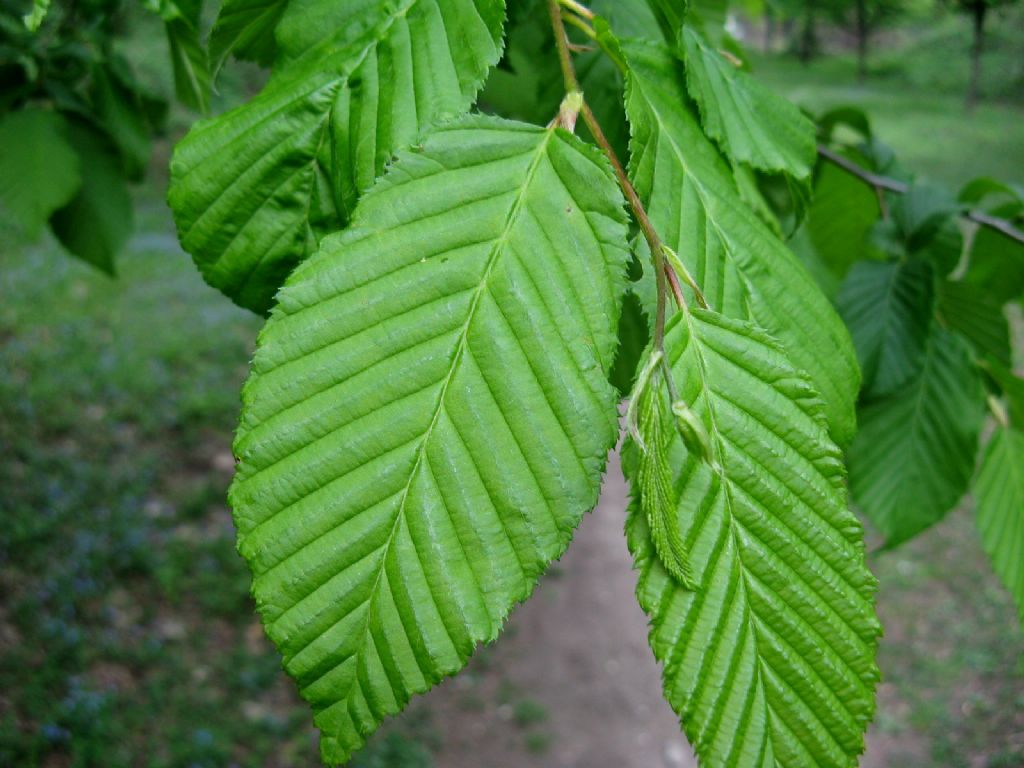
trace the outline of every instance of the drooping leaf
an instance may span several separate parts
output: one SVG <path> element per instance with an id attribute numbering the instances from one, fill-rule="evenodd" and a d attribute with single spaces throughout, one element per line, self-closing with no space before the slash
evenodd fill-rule
<path id="1" fill-rule="evenodd" d="M 868 234 L 880 215 L 878 200 L 871 188 L 852 175 L 831 163 L 823 162 L 816 173 L 812 201 L 808 210 L 805 228 L 818 261 L 823 265 L 828 281 L 822 288 L 832 293 L 836 292 L 841 281 L 855 262 L 867 258 L 869 251 Z"/>
<path id="2" fill-rule="evenodd" d="M 70 253 L 108 274 L 114 274 L 116 257 L 132 234 L 134 206 L 122 172 L 121 161 L 115 149 L 104 135 L 84 124 L 73 123 L 70 132 L 70 139 L 79 157 L 82 171 L 82 183 L 77 193 L 69 203 L 55 212 L 50 221 L 53 232 Z"/>
<path id="3" fill-rule="evenodd" d="M 224 0 L 210 34 L 209 55 L 213 73 L 218 72 L 229 56 L 233 55 L 239 59 L 254 61 L 267 67 L 272 63 L 276 50 L 274 31 L 289 4 L 289 0 Z"/>
<path id="4" fill-rule="evenodd" d="M 674 433 L 668 450 L 677 504 L 676 519 L 695 580 L 695 590 L 684 590 L 663 568 L 637 497 L 635 444 L 628 445 L 625 465 L 634 490 L 626 534 L 639 576 L 637 596 L 651 620 L 650 643 L 663 668 L 663 688 L 703 766 L 854 766 L 863 747 L 863 732 L 872 717 L 878 672 L 873 659 L 880 627 L 873 611 L 874 579 L 865 566 L 861 526 L 846 506 L 841 453 L 828 436 L 824 409 L 808 378 L 794 368 L 779 345 L 756 327 L 703 310 L 674 315 L 668 326 L 666 349 L 680 394 L 706 426 L 717 463 L 709 463 L 687 450 L 682 438 Z"/>
<path id="5" fill-rule="evenodd" d="M 242 553 L 254 574 L 253 590 L 268 633 L 284 656 L 286 669 L 313 708 L 327 761 L 343 761 L 385 717 L 400 710 L 409 698 L 461 668 L 477 643 L 495 639 L 512 605 L 528 596 L 541 570 L 564 551 L 580 518 L 596 501 L 605 460 L 617 434 L 617 395 L 608 381 L 628 250 L 621 195 L 601 154 L 566 133 L 474 116 L 428 134 L 421 149 L 402 153 L 386 177 L 362 200 L 351 228 L 326 240 L 318 253 L 291 276 L 261 337 L 251 377 L 244 391 L 242 422 L 235 445 L 240 468 L 230 494 Z"/>
<path id="6" fill-rule="evenodd" d="M 182 103 L 200 112 L 206 112 L 209 107 L 209 101 L 212 88 L 212 80 L 207 51 L 200 41 L 198 20 L 183 17 L 166 22 L 165 26 L 172 65 L 176 95 Z M 201 11 L 201 3 L 195 3 L 196 9 Z"/>
<path id="7" fill-rule="evenodd" d="M 962 279 L 988 293 L 993 299 L 1003 303 L 1024 298 L 1024 245 L 988 227 L 978 227 L 974 232 L 970 246 L 968 267 Z M 1019 203 L 1012 202 L 992 208 L 992 216 L 1010 219 L 1024 212 Z"/>
<path id="8" fill-rule="evenodd" d="M 7 232 L 12 239 L 35 239 L 51 214 L 74 196 L 82 182 L 78 155 L 69 143 L 67 122 L 60 115 L 34 108 L 27 108 L 6 114 L 0 121 L 0 173 L 0 233 Z"/>
<path id="9" fill-rule="evenodd" d="M 843 284 L 837 300 L 839 311 L 851 334 L 862 372 L 862 396 L 875 397 L 891 393 L 903 387 L 920 373 L 923 365 L 935 303 L 934 278 L 932 266 L 915 258 L 903 262 L 860 262 L 854 265 Z"/>
<path id="10" fill-rule="evenodd" d="M 921 373 L 902 391 L 869 402 L 859 411 L 860 429 L 847 454 L 852 498 L 886 538 L 886 547 L 895 547 L 941 519 L 963 496 L 973 473 L 983 415 L 984 399 L 980 380 L 966 343 L 955 335 L 933 325 Z"/>
<path id="11" fill-rule="evenodd" d="M 629 173 L 656 229 L 669 247 L 675 250 L 703 290 L 712 308 L 729 316 L 753 321 L 783 343 L 796 366 L 808 373 L 823 396 L 832 432 L 837 441 L 844 444 L 855 432 L 854 404 L 859 383 L 855 353 L 844 325 L 806 270 L 740 197 L 729 169 L 702 131 L 686 100 L 685 87 L 677 64 L 664 48 L 632 41 L 623 45 L 629 64 L 626 107 L 633 132 Z"/>
<path id="12" fill-rule="evenodd" d="M 715 140 L 726 155 L 735 161 L 768 172 L 784 173 L 795 179 L 808 183 L 816 158 L 815 125 L 791 103 L 776 94 L 714 50 L 700 34 L 686 25 L 681 34 L 685 55 L 687 84 L 690 93 L 699 106 L 705 132 Z"/>
<path id="13" fill-rule="evenodd" d="M 892 205 L 891 215 L 906 246 L 907 251 L 912 253 L 922 248 L 935 237 L 946 222 L 958 213 L 959 207 L 950 190 L 944 186 L 914 182 L 905 193 L 896 197 Z"/>
<path id="14" fill-rule="evenodd" d="M 987 446 L 975 488 L 977 522 L 984 548 L 991 558 L 994 569 L 1012 595 L 1024 623 L 1024 432 L 1004 427 L 997 431 Z"/>
<path id="15" fill-rule="evenodd" d="M 92 70 L 92 102 L 96 118 L 116 148 L 120 157 L 124 175 L 132 181 L 141 181 L 144 177 L 149 164 L 152 149 L 151 130 L 146 114 L 141 108 L 140 96 L 125 84 L 112 67 L 98 63 Z"/>
<path id="16" fill-rule="evenodd" d="M 305 10 L 308 16 L 296 22 L 291 5 L 277 28 L 278 66 L 267 88 L 249 103 L 213 120 L 199 122 L 174 151 L 169 198 L 184 249 L 192 254 L 205 279 L 241 305 L 261 313 L 269 310 L 275 293 L 293 267 L 315 249 L 320 238 L 348 221 L 359 194 L 373 184 L 396 148 L 411 144 L 426 126 L 464 112 L 500 53 L 503 0 L 398 0 L 386 3 L 321 3 Z"/>
<path id="17" fill-rule="evenodd" d="M 960 281 L 943 280 L 939 283 L 937 295 L 937 315 L 945 327 L 960 334 L 970 342 L 979 356 L 990 356 L 1005 366 L 1011 365 L 1011 354 L 1009 325 L 1001 303 L 986 292 L 968 283 Z"/>

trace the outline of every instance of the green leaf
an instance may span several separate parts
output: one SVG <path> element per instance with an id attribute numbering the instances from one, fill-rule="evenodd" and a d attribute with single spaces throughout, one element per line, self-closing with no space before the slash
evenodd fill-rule
<path id="1" fill-rule="evenodd" d="M 1009 325 L 1001 303 L 986 292 L 970 284 L 960 281 L 942 280 L 938 287 L 937 315 L 945 327 L 960 334 L 969 341 L 980 357 L 990 356 L 1003 365 L 1011 366 L 1011 353 Z"/>
<path id="2" fill-rule="evenodd" d="M 82 186 L 68 204 L 55 212 L 50 221 L 53 232 L 70 253 L 108 274 L 115 274 L 115 259 L 133 232 L 133 205 L 130 193 L 122 173 L 121 162 L 116 151 L 104 135 L 83 124 L 76 123 L 71 126 L 70 138 L 79 156 L 82 172 Z"/>
<path id="3" fill-rule="evenodd" d="M 828 436 L 824 409 L 808 378 L 793 367 L 779 344 L 755 327 L 705 310 L 677 314 L 669 321 L 665 348 L 681 397 L 705 425 L 716 461 L 708 464 L 675 433 L 667 449 L 677 503 L 675 515 L 697 587 L 692 591 L 682 588 L 662 566 L 637 495 L 635 442 L 627 444 L 625 465 L 634 491 L 626 532 L 639 576 L 637 597 L 651 620 L 650 643 L 663 668 L 664 690 L 703 766 L 854 766 L 863 747 L 863 733 L 872 716 L 878 671 L 874 659 L 880 627 L 872 607 L 876 583 L 865 564 L 862 528 L 846 506 L 841 453 Z"/>
<path id="4" fill-rule="evenodd" d="M 23 16 L 23 21 L 27 29 L 32 32 L 36 32 L 40 27 L 48 14 L 51 3 L 51 0 L 33 0 L 33 6 L 31 12 Z"/>
<path id="5" fill-rule="evenodd" d="M 70 200 L 82 183 L 78 155 L 69 143 L 67 122 L 60 115 L 34 108 L 26 108 L 0 117 L 0 161 L 0 232 L 9 233 L 12 238 L 34 240 L 52 213 Z"/>
<path id="6" fill-rule="evenodd" d="M 176 95 L 183 104 L 201 112 L 206 112 L 209 107 L 209 100 L 212 87 L 212 78 L 206 51 L 199 38 L 198 28 L 184 20 L 174 20 L 165 25 L 168 39 L 173 71 Z"/>
<path id="7" fill-rule="evenodd" d="M 973 234 L 969 254 L 969 262 L 963 280 L 990 294 L 993 299 L 1002 303 L 1024 299 L 1024 246 L 989 227 L 978 227 Z M 991 215 L 1009 219 L 1019 214 L 1021 210 L 1019 203 L 1011 202 L 992 208 Z"/>
<path id="8" fill-rule="evenodd" d="M 146 114 L 142 108 L 141 95 L 131 89 L 113 69 L 105 64 L 98 64 L 92 68 L 92 99 L 96 118 L 117 149 L 120 156 L 124 175 L 132 181 L 142 181 L 149 165 L 152 150 L 151 129 Z"/>
<path id="9" fill-rule="evenodd" d="M 837 287 L 854 263 L 867 257 L 869 252 L 868 234 L 879 217 L 879 206 L 877 198 L 871 188 L 847 172 L 831 163 L 823 162 L 816 173 L 812 201 L 807 214 L 806 229 L 818 257 L 832 277 L 828 287 Z"/>
<path id="10" fill-rule="evenodd" d="M 213 71 L 218 72 L 230 55 L 255 62 L 268 67 L 273 61 L 276 50 L 274 31 L 289 4 L 289 0 L 224 0 L 210 34 L 209 55 Z"/>
<path id="11" fill-rule="evenodd" d="M 325 241 L 320 251 L 290 277 L 263 332 L 244 394 L 242 421 L 234 447 L 240 466 L 230 494 L 242 552 L 254 575 L 253 590 L 265 627 L 314 711 L 327 762 L 343 762 L 386 717 L 399 711 L 410 698 L 461 668 L 478 642 L 494 640 L 513 605 L 527 597 L 545 566 L 564 551 L 583 513 L 595 504 L 607 454 L 617 437 L 617 395 L 608 380 L 628 253 L 621 195 L 601 154 L 563 132 L 474 116 L 432 132 L 419 150 L 402 153 L 388 174 L 361 203 L 351 228 Z"/>
<path id="12" fill-rule="evenodd" d="M 1024 432 L 1004 427 L 998 430 L 987 446 L 975 488 L 977 521 L 983 545 L 991 559 L 995 570 L 1014 598 L 1024 623 Z"/>
<path id="13" fill-rule="evenodd" d="M 684 26 L 681 35 L 685 56 L 687 83 L 691 94 L 699 106 L 705 132 L 717 142 L 726 156 L 737 162 L 768 172 L 783 173 L 803 182 L 808 182 L 816 159 L 815 125 L 787 100 L 775 94 L 747 73 L 742 71 L 706 42 L 703 37 L 689 26 Z"/>
<path id="14" fill-rule="evenodd" d="M 919 374 L 923 366 L 935 301 L 933 270 L 928 263 L 915 259 L 904 262 L 861 262 L 854 265 L 843 284 L 837 300 L 839 311 L 851 334 L 863 375 L 862 396 L 878 396 L 888 394 L 900 389 Z"/>
<path id="15" fill-rule="evenodd" d="M 198 123 L 178 146 L 172 159 L 169 198 L 184 249 L 192 254 L 205 279 L 241 305 L 258 312 L 268 311 L 278 288 L 297 263 L 316 249 L 319 239 L 348 221 L 359 194 L 373 184 L 396 149 L 411 144 L 427 126 L 465 111 L 500 53 L 503 0 L 402 0 L 387 3 L 363 2 L 319 4 L 300 25 L 289 10 L 277 30 L 280 64 L 266 89 L 249 103 L 215 119 Z"/>
<path id="16" fill-rule="evenodd" d="M 712 308 L 731 317 L 751 320 L 782 342 L 794 363 L 811 377 L 825 401 L 831 430 L 838 443 L 848 442 L 855 430 L 854 404 L 860 380 L 855 353 L 844 325 L 807 271 L 741 198 L 727 165 L 700 128 L 687 104 L 685 90 L 677 64 L 664 48 L 635 42 L 626 43 L 624 49 L 631 69 L 627 82 L 626 108 L 633 132 L 629 173 L 655 227 L 668 246 L 675 250 L 701 287 Z"/>
<path id="17" fill-rule="evenodd" d="M 958 337 L 933 325 L 921 373 L 902 391 L 867 403 L 859 412 L 860 429 L 847 454 L 852 498 L 886 538 L 886 547 L 895 547 L 941 519 L 963 496 L 973 473 L 983 415 L 984 398 L 980 380 L 966 344 Z"/>

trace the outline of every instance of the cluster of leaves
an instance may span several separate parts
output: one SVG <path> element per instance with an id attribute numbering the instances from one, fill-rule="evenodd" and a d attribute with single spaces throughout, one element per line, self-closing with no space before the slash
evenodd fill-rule
<path id="1" fill-rule="evenodd" d="M 574 2 L 510 1 L 506 49 L 504 0 L 357 0 L 353 3 L 227 0 L 213 28 L 210 56 L 219 63 L 230 54 L 273 65 L 267 87 L 247 104 L 196 126 L 175 150 L 170 198 L 182 242 L 207 280 L 241 305 L 268 315 L 245 391 L 231 504 L 264 626 L 314 713 L 326 762 L 345 762 L 386 717 L 466 663 L 477 644 L 495 639 L 511 608 L 529 595 L 543 569 L 565 550 L 582 515 L 596 503 L 607 454 L 619 438 L 618 393 L 634 384 L 625 466 L 634 491 L 626 535 L 639 572 L 638 599 L 651 618 L 651 646 L 664 669 L 665 692 L 704 765 L 854 765 L 875 705 L 875 581 L 865 566 L 861 527 L 847 507 L 841 445 L 853 438 L 859 377 L 855 351 L 841 319 L 784 240 L 759 181 L 762 176 L 804 207 L 815 161 L 814 125 L 743 72 L 735 46 L 721 31 L 721 4 L 599 0 L 592 11 Z M 668 309 L 666 284 L 688 282 Z M 576 49 L 582 100 L 576 89 L 569 47 Z M 602 149 L 572 135 L 582 105 L 581 133 Z M 481 92 L 479 107 L 505 117 L 468 113 Z"/>
<path id="2" fill-rule="evenodd" d="M 896 547 L 942 519 L 972 487 L 982 541 L 999 574 L 1024 612 L 1024 381 L 1012 372 L 1012 332 L 1007 314 L 1024 299 L 1024 245 L 1013 223 L 1024 221 L 1024 189 L 984 178 L 967 183 L 958 193 L 931 183 L 914 180 L 898 165 L 891 151 L 873 136 L 865 116 L 849 109 L 826 114 L 821 121 L 822 138 L 845 160 L 864 170 L 861 178 L 824 159 L 816 172 L 814 199 L 802 229 L 796 235 L 798 249 L 838 307 L 854 341 L 864 378 L 858 406 L 859 432 L 847 451 L 852 498 L 886 538 L 886 547 Z M 995 426 L 979 465 L 978 456 L 988 410 Z"/>
<path id="3" fill-rule="evenodd" d="M 167 102 L 144 87 L 136 78 L 127 60 L 116 51 L 116 39 L 125 32 L 127 10 L 121 0 L 24 4 L 19 0 L 1 0 L 0 5 L 0 139 L 6 149 L 0 157 L 0 236 L 13 241 L 34 240 L 47 224 L 69 252 L 107 273 L 114 273 L 115 258 L 132 231 L 132 204 L 128 183 L 142 180 L 149 163 L 152 139 L 163 127 L 168 109 Z M 178 5 L 169 1 L 146 6 L 165 20 L 179 99 L 200 110 L 206 108 L 209 89 L 205 51 L 199 43 L 200 0 L 186 0 Z"/>

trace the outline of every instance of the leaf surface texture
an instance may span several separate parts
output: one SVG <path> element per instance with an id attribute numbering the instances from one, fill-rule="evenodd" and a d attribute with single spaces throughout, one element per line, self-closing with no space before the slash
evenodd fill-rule
<path id="1" fill-rule="evenodd" d="M 206 280 L 243 306 L 258 312 L 268 312 L 278 288 L 297 263 L 316 250 L 320 238 L 348 222 L 359 194 L 371 187 L 396 149 L 411 144 L 427 126 L 465 112 L 500 53 L 504 0 L 358 0 L 354 1 L 289 4 L 276 28 L 277 64 L 268 86 L 250 102 L 217 118 L 197 124 L 175 150 L 169 198 L 184 249 L 192 254 Z"/>
<path id="2" fill-rule="evenodd" d="M 260 338 L 235 449 L 241 465 L 231 495 L 241 550 L 254 574 L 254 593 L 268 633 L 284 656 L 286 669 L 313 707 L 327 761 L 344 761 L 386 716 L 398 712 L 411 697 L 461 668 L 478 642 L 494 640 L 512 606 L 527 597 L 543 568 L 564 551 L 583 513 L 595 504 L 607 453 L 617 438 L 617 394 L 609 382 L 627 254 L 623 201 L 608 166 L 598 152 L 563 132 L 475 116 L 433 132 L 419 151 L 405 153 L 361 204 L 351 228 L 325 241 L 320 251 L 291 276 Z"/>
<path id="3" fill-rule="evenodd" d="M 741 198 L 728 168 L 715 147 L 704 135 L 687 99 L 679 65 L 663 47 L 629 41 L 623 46 L 630 68 L 625 105 L 633 129 L 629 175 L 646 207 L 651 221 L 667 245 L 675 250 L 703 290 L 711 307 L 728 316 L 752 321 L 783 343 L 794 364 L 809 374 L 825 402 L 830 427 L 840 444 L 850 440 L 855 430 L 854 404 L 860 380 L 854 350 L 844 325 L 807 271 Z"/>
<path id="4" fill-rule="evenodd" d="M 625 465 L 634 490 L 627 527 L 628 541 L 639 575 L 637 595 L 651 620 L 650 643 L 662 666 L 665 692 L 704 766 L 854 766 L 863 747 L 863 733 L 872 716 L 878 671 L 873 660 L 880 628 L 872 606 L 876 582 L 865 566 L 861 525 L 847 508 L 842 455 L 828 435 L 822 403 L 807 377 L 793 368 L 779 344 L 751 324 L 701 310 L 674 315 L 667 330 L 666 351 L 680 395 L 704 425 L 710 439 L 713 461 L 705 461 L 674 432 L 668 447 L 678 524 L 696 583 L 693 591 L 682 588 L 662 565 L 638 497 L 636 444 L 628 444 Z"/>

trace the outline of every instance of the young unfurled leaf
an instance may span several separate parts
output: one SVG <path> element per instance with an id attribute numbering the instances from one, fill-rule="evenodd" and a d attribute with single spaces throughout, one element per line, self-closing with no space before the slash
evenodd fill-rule
<path id="1" fill-rule="evenodd" d="M 617 394 L 608 381 L 628 253 L 622 198 L 607 163 L 597 151 L 562 131 L 473 116 L 431 133 L 418 150 L 402 153 L 385 178 L 363 199 L 351 228 L 325 241 L 320 251 L 291 276 L 259 340 L 235 446 L 240 468 L 230 494 L 242 552 L 254 574 L 253 591 L 266 628 L 314 713 L 327 761 L 343 762 L 386 717 L 463 665 L 478 643 L 495 639 L 511 607 L 528 596 L 544 567 L 563 552 L 583 514 L 596 503 L 605 460 L 618 432 Z"/>
<path id="2" fill-rule="evenodd" d="M 360 193 L 373 184 L 396 149 L 411 144 L 425 127 L 465 111 L 500 53 L 504 0 L 401 0 L 386 3 L 319 3 L 301 18 L 286 12 L 277 27 L 278 62 L 268 87 L 250 102 L 215 119 L 198 123 L 175 149 L 169 198 L 184 249 L 192 254 L 205 279 L 241 305 L 258 312 L 268 312 L 277 290 L 295 265 L 316 249 L 319 239 L 348 221 Z"/>
<path id="3" fill-rule="evenodd" d="M 823 398 L 832 434 L 841 444 L 849 441 L 856 429 L 854 407 L 860 379 L 855 353 L 846 328 L 803 266 L 741 198 L 729 169 L 716 149 L 704 135 L 694 114 L 689 109 L 680 65 L 664 48 L 629 40 L 622 48 L 631 69 L 627 78 L 626 109 L 633 129 L 629 174 L 659 235 L 679 256 L 699 284 L 711 308 L 729 316 L 752 321 L 783 343 L 794 364 L 809 374 Z"/>
<path id="4" fill-rule="evenodd" d="M 645 515 L 653 544 L 662 566 L 683 589 L 694 590 L 694 580 L 685 546 L 682 540 L 677 519 L 677 500 L 673 487 L 672 472 L 667 458 L 673 429 L 671 413 L 666 407 L 663 376 L 660 368 L 638 384 L 638 390 L 631 396 L 637 399 L 637 428 L 639 449 L 637 458 L 636 483 L 639 502 Z"/>
<path id="5" fill-rule="evenodd" d="M 980 380 L 966 343 L 953 333 L 932 325 L 921 370 L 901 391 L 869 401 L 859 410 L 860 429 L 848 452 L 851 491 L 855 502 L 886 537 L 886 546 L 895 547 L 941 519 L 966 492 L 974 467 L 984 410 L 984 399 Z"/>
<path id="6" fill-rule="evenodd" d="M 624 464 L 634 493 L 626 531 L 639 575 L 637 597 L 651 619 L 650 643 L 663 668 L 664 690 L 703 766 L 770 768 L 777 766 L 854 766 L 863 747 L 863 733 L 872 716 L 878 671 L 873 661 L 880 627 L 873 609 L 875 581 L 865 565 L 861 526 L 847 507 L 841 453 L 828 436 L 823 405 L 807 377 L 795 369 L 778 343 L 754 326 L 703 310 L 677 313 L 668 323 L 665 346 L 679 394 L 705 426 L 717 463 L 707 464 L 673 429 L 661 451 L 670 468 L 676 503 L 674 518 L 694 576 L 695 590 L 686 589 L 666 570 L 642 502 L 644 485 L 638 474 L 643 454 L 634 439 L 627 442 Z"/>

